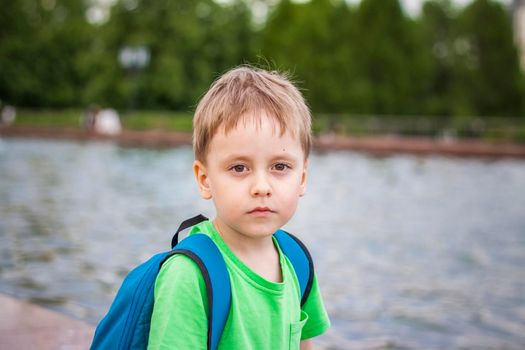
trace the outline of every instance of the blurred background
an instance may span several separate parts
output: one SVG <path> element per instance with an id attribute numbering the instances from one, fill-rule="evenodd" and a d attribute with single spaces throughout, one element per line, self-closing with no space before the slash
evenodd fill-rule
<path id="1" fill-rule="evenodd" d="M 105 125 L 108 134 L 135 132 L 166 131 L 188 135 L 193 111 L 200 96 L 221 73 L 243 62 L 290 72 L 312 107 L 315 134 L 319 139 L 396 136 L 453 142 L 467 140 L 502 147 L 509 144 L 522 148 L 525 140 L 525 1 L 312 0 L 308 1 L 272 0 L 154 0 L 12 0 L 4 3 L 0 12 L 0 68 L 1 132 L 23 127 L 28 135 L 43 129 L 72 133 L 72 140 L 0 136 L 0 292 L 95 325 L 105 313 L 126 273 L 152 254 L 169 248 L 172 234 L 181 221 L 200 212 L 213 217 L 213 206 L 198 197 L 191 169 L 193 154 L 186 137 L 179 147 L 147 148 L 96 139 L 87 141 L 74 132 L 90 128 L 90 118 L 103 110 L 112 112 Z M 285 227 L 305 240 L 315 260 L 320 283 L 333 327 L 315 342 L 320 349 L 521 349 L 525 348 L 525 165 L 523 157 L 460 158 L 434 154 L 393 153 L 381 155 L 318 147 L 311 157 L 308 190 L 293 220 Z"/>
<path id="2" fill-rule="evenodd" d="M 78 125 L 78 112 L 91 105 L 115 108 L 122 113 L 133 111 L 123 122 L 126 127 L 138 129 L 159 126 L 187 130 L 191 128 L 191 113 L 199 98 L 219 74 L 237 64 L 252 63 L 266 68 L 290 71 L 303 91 L 315 115 L 315 132 L 361 135 L 390 133 L 416 135 L 474 137 L 515 142 L 525 140 L 525 9 L 522 0 L 460 0 L 421 1 L 415 0 L 313 0 L 309 1 L 271 0 L 180 0 L 176 1 L 104 0 L 14 0 L 6 3 L 0 15 L 0 98 L 4 104 L 18 107 L 19 123 Z M 52 118 L 41 109 L 53 109 Z"/>

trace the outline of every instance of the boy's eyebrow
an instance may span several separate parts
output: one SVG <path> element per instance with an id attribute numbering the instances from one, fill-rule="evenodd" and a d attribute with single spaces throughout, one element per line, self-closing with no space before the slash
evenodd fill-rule
<path id="1" fill-rule="evenodd" d="M 248 156 L 240 154 L 230 154 L 221 159 L 225 162 L 229 162 L 235 160 L 241 160 L 246 161 L 250 159 Z"/>
<path id="2" fill-rule="evenodd" d="M 250 161 L 252 157 L 249 157 L 251 156 L 240 153 L 236 154 L 234 153 L 226 156 L 223 160 L 225 162 L 229 162 L 235 160 Z M 285 159 L 283 160 L 295 161 L 297 157 L 296 157 L 291 153 L 284 151 L 272 155 L 271 159 L 274 160 Z"/>

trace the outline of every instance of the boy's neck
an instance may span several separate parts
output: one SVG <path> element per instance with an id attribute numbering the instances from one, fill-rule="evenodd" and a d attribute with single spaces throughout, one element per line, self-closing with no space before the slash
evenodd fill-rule
<path id="1" fill-rule="evenodd" d="M 223 225 L 216 217 L 212 222 L 212 224 L 217 232 L 228 246 L 234 253 L 251 254 L 260 254 L 262 251 L 275 250 L 271 233 L 269 236 L 258 237 L 248 237 L 238 233 L 234 233 Z"/>
<path id="2" fill-rule="evenodd" d="M 224 228 L 219 220 L 215 219 L 212 222 L 215 229 L 222 239 L 234 254 L 246 265 L 255 272 L 268 280 L 275 282 L 282 282 L 282 277 L 279 253 L 273 242 L 272 235 L 254 238 L 245 236 L 238 234 L 233 234 L 226 228 Z"/>

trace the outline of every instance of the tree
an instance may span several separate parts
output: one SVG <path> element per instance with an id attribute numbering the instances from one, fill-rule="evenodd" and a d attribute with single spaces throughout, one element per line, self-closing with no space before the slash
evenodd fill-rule
<path id="1" fill-rule="evenodd" d="M 85 18 L 85 5 L 81 2 L 73 0 L 62 0 L 55 2 L 37 2 L 26 0 L 14 0 L 5 4 L 0 20 L 0 98 L 17 105 L 30 106 L 64 107 L 77 104 L 87 77 L 82 73 L 81 62 L 89 47 L 91 28 Z"/>
<path id="2" fill-rule="evenodd" d="M 235 1 L 226 5 L 220 5 L 211 0 L 198 1 L 192 0 L 171 1 L 162 0 L 158 1 L 138 1 L 129 7 L 130 2 L 120 1 L 114 5 L 110 21 L 104 28 L 103 44 L 105 48 L 99 55 L 106 57 L 107 63 L 99 64 L 106 74 L 97 75 L 90 87 L 92 100 L 104 99 L 110 93 L 113 97 L 113 101 L 121 106 L 130 105 L 129 101 L 134 100 L 135 107 L 144 108 L 169 108 L 181 110 L 187 110 L 191 108 L 217 75 L 227 68 L 241 63 L 249 58 L 252 49 L 251 44 L 250 12 L 243 2 Z M 128 71 L 119 66 L 117 59 L 119 50 L 125 46 L 144 46 L 149 49 L 151 58 L 148 66 L 140 73 Z"/>
<path id="3" fill-rule="evenodd" d="M 453 104 L 455 114 L 478 115 L 483 116 L 500 115 L 515 116 L 523 113 L 525 98 L 518 58 L 517 50 L 513 42 L 513 36 L 511 22 L 508 14 L 499 2 L 488 0 L 476 0 L 465 8 L 458 17 L 457 24 L 457 35 L 454 42 L 454 47 L 456 59 L 454 63 L 455 73 Z"/>
<path id="4" fill-rule="evenodd" d="M 405 17 L 397 0 L 362 0 L 357 12 L 357 24 L 360 30 L 359 34 L 355 39 L 356 50 L 359 54 L 359 69 L 362 75 L 363 87 L 367 92 L 369 104 L 363 107 L 362 113 L 388 114 L 412 114 L 419 111 L 419 98 L 421 94 L 421 87 L 420 82 L 426 78 L 423 74 L 416 40 L 412 30 L 412 23 Z"/>
<path id="5" fill-rule="evenodd" d="M 353 104 L 350 94 L 350 87 L 355 75 L 355 67 L 352 55 L 352 43 L 348 38 L 352 36 L 353 22 L 353 14 L 348 7 L 345 2 L 335 2 L 327 0 L 313 0 L 309 3 L 299 4 L 292 3 L 288 0 L 282 0 L 271 15 L 262 34 L 263 40 L 263 53 L 277 68 L 291 71 L 298 81 L 303 90 L 305 96 L 314 111 L 327 113 L 346 112 Z"/>
<path id="6" fill-rule="evenodd" d="M 427 85 L 426 102 L 424 108 L 425 114 L 448 116 L 452 114 L 452 109 L 449 102 L 452 85 L 454 57 L 453 43 L 454 39 L 453 27 L 455 22 L 455 17 L 450 0 L 435 0 L 425 2 L 422 9 L 422 14 L 419 21 L 419 25 L 421 36 L 421 46 L 423 50 L 424 59 L 427 61 L 427 66 L 430 71 Z"/>

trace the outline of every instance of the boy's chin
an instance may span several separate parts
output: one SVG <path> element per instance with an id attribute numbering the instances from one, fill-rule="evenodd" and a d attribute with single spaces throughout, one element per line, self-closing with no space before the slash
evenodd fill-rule
<path id="1" fill-rule="evenodd" d="M 221 221 L 225 224 L 229 222 L 230 229 L 239 234 L 248 238 L 257 239 L 267 238 L 270 237 L 288 221 L 283 218 L 277 216 L 274 214 L 269 217 L 254 217 L 250 215 L 239 217 L 235 219 L 230 217 L 228 221 L 219 219 Z"/>
<path id="2" fill-rule="evenodd" d="M 251 220 L 247 225 L 243 225 L 244 234 L 253 238 L 263 238 L 272 236 L 277 230 L 281 228 L 282 225 L 280 223 L 270 222 L 265 222 L 262 220 Z"/>

